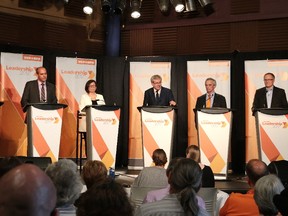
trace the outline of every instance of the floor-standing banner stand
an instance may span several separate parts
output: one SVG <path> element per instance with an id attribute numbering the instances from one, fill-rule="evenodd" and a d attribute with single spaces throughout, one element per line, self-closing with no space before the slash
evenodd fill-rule
<path id="1" fill-rule="evenodd" d="M 148 107 L 138 107 L 138 109 L 141 113 L 142 138 L 142 148 L 144 163 L 144 167 L 151 166 L 153 162 L 152 159 L 152 155 L 154 150 L 159 148 L 164 150 L 166 153 L 168 161 L 172 156 L 172 151 L 174 124 L 174 120 L 176 116 L 175 112 L 176 108 L 175 107 L 165 106 L 157 107 L 159 106 L 150 106 Z"/>
<path id="2" fill-rule="evenodd" d="M 27 137 L 28 141 L 27 156 L 32 157 L 50 157 L 53 162 L 57 161 L 59 157 L 60 143 L 62 123 L 63 108 L 67 107 L 67 105 L 63 104 L 32 103 L 24 107 L 24 111 L 27 112 L 26 120 L 27 122 Z"/>
<path id="3" fill-rule="evenodd" d="M 87 144 L 87 160 L 99 160 L 103 162 L 107 168 L 115 168 L 116 156 L 118 136 L 119 131 L 120 111 L 120 106 L 92 105 L 90 105 L 85 107 L 83 111 L 87 112 L 86 113 L 86 122 Z"/>
<path id="4" fill-rule="evenodd" d="M 198 137 L 199 145 L 201 153 L 201 162 L 211 167 L 216 179 L 226 179 L 228 171 L 228 155 L 230 148 L 231 137 L 232 119 L 232 110 L 225 108 L 212 108 L 208 109 L 202 109 L 196 110 L 197 119 Z"/>
<path id="5" fill-rule="evenodd" d="M 263 109 L 255 110 L 257 139 L 259 159 L 263 160 L 267 165 L 272 161 L 283 160 L 288 160 L 287 141 L 288 143 L 288 109 L 277 109 L 273 108 L 269 109 Z"/>

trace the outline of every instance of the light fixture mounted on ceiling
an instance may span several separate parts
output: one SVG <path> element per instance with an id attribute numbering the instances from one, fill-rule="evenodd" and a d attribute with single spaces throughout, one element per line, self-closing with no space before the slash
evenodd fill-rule
<path id="1" fill-rule="evenodd" d="M 166 14 L 169 12 L 170 4 L 169 0 L 157 0 L 159 7 L 159 8 L 161 12 L 161 13 Z"/>
<path id="2" fill-rule="evenodd" d="M 135 19 L 139 18 L 141 15 L 140 10 L 142 2 L 142 0 L 131 0 L 130 4 L 131 6 L 131 17 Z"/>
<path id="3" fill-rule="evenodd" d="M 114 11 L 114 14 L 121 15 L 119 14 L 123 14 L 126 7 L 126 0 L 117 0 L 116 3 Z"/>
<path id="4" fill-rule="evenodd" d="M 185 7 L 184 3 L 183 5 L 183 0 L 171 0 L 171 3 L 174 7 L 176 12 L 179 13 L 183 11 Z"/>
<path id="5" fill-rule="evenodd" d="M 84 0 L 84 3 L 83 12 L 88 15 L 91 15 L 93 12 L 94 2 L 95 4 L 94 0 Z"/>
<path id="6" fill-rule="evenodd" d="M 112 7 L 112 0 L 101 0 L 101 8 L 104 13 L 109 13 Z"/>

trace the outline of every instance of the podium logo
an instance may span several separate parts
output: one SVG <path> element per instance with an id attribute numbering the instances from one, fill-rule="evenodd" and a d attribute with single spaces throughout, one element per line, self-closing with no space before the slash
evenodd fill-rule
<path id="1" fill-rule="evenodd" d="M 58 124 L 60 120 L 60 118 L 58 117 L 47 117 L 41 116 L 37 116 L 33 119 L 36 121 L 40 121 L 42 122 L 49 123 Z"/>
<path id="2" fill-rule="evenodd" d="M 208 125 L 212 127 L 213 128 L 219 128 L 219 127 L 223 128 L 227 126 L 227 123 L 224 121 L 216 121 L 202 120 L 201 123 L 203 125 L 209 126 Z"/>
<path id="3" fill-rule="evenodd" d="M 95 77 L 95 73 L 92 71 L 88 71 L 89 76 L 88 79 L 93 79 Z"/>
<path id="4" fill-rule="evenodd" d="M 275 128 L 284 127 L 282 128 L 287 128 L 287 122 L 275 122 L 267 121 L 263 121 L 261 125 L 263 126 Z"/>
<path id="5" fill-rule="evenodd" d="M 147 124 L 154 124 L 152 125 L 156 126 L 160 125 L 167 126 L 171 123 L 170 122 L 168 119 L 146 119 L 143 121 Z"/>
<path id="6" fill-rule="evenodd" d="M 101 123 L 104 124 L 109 124 L 114 125 L 118 123 L 117 119 L 113 118 L 106 118 L 96 117 L 92 120 L 95 122 Z"/>

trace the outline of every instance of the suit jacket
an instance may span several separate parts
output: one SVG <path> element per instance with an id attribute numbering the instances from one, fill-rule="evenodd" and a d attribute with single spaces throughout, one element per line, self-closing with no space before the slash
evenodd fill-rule
<path id="1" fill-rule="evenodd" d="M 213 101 L 212 108 L 218 107 L 223 108 L 227 108 L 226 100 L 224 96 L 220 95 L 221 94 L 214 93 L 214 97 Z M 195 108 L 198 109 L 205 108 L 206 106 L 206 92 L 205 94 L 197 98 L 196 104 Z"/>
<path id="2" fill-rule="evenodd" d="M 145 91 L 144 96 L 143 106 L 154 106 L 152 105 L 161 106 L 167 106 L 171 105 L 169 103 L 172 99 L 174 102 L 174 97 L 172 92 L 170 89 L 163 87 L 161 87 L 161 91 L 159 100 L 157 103 L 155 96 L 154 90 L 155 89 L 151 88 Z"/>
<path id="3" fill-rule="evenodd" d="M 28 81 L 25 86 L 21 101 L 21 105 L 23 109 L 28 103 L 40 103 L 40 96 L 38 82 L 37 80 L 32 80 L 34 81 Z M 57 101 L 55 89 L 55 85 L 51 83 L 47 82 L 46 83 L 46 89 L 47 93 L 46 100 L 47 98 L 47 103 L 57 103 Z"/>
<path id="4" fill-rule="evenodd" d="M 288 108 L 287 100 L 285 90 L 274 86 L 273 88 L 273 92 L 271 104 L 271 108 Z M 266 89 L 266 87 L 264 87 L 257 90 L 256 90 L 253 103 L 252 109 L 253 113 L 255 109 L 267 108 Z"/>

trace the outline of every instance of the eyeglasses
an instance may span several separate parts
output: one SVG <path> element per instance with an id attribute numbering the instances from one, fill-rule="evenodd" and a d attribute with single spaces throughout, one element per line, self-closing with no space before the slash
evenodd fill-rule
<path id="1" fill-rule="evenodd" d="M 275 79 L 264 79 L 264 81 L 273 81 Z"/>
<path id="2" fill-rule="evenodd" d="M 89 87 L 93 87 L 96 88 L 96 85 L 89 85 Z"/>

